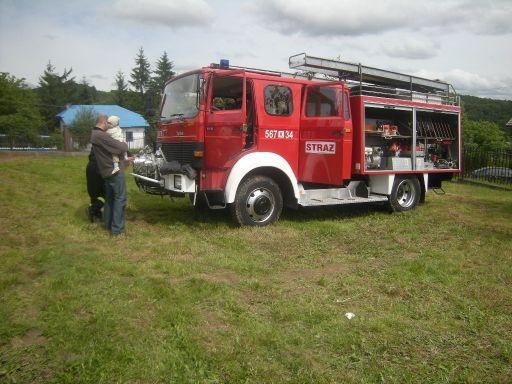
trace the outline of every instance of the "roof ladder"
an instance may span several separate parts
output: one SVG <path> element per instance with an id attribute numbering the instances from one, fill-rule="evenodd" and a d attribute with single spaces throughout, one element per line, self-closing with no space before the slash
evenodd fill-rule
<path id="1" fill-rule="evenodd" d="M 319 73 L 337 78 L 359 82 L 361 84 L 366 83 L 403 89 L 413 92 L 418 92 L 441 93 L 447 96 L 454 92 L 450 84 L 439 80 L 431 80 L 419 77 L 367 66 L 330 59 L 320 58 L 302 53 L 289 57 L 289 67 L 293 69 Z"/>

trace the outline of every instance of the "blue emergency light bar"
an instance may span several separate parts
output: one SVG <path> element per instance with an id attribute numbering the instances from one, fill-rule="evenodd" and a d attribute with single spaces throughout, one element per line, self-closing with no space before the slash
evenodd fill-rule
<path id="1" fill-rule="evenodd" d="M 229 67 L 229 60 L 227 59 L 221 59 L 220 62 L 220 68 L 224 69 L 228 69 Z"/>

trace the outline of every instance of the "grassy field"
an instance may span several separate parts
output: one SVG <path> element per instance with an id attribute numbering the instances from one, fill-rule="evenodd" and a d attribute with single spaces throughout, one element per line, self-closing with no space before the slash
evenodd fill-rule
<path id="1" fill-rule="evenodd" d="M 512 382 L 512 192 L 446 182 L 446 196 L 428 194 L 426 204 L 406 214 L 390 214 L 380 207 L 331 208 L 286 212 L 277 224 L 264 229 L 235 228 L 225 212 L 196 213 L 184 199 L 173 201 L 138 193 L 132 179 L 128 177 L 127 237 L 112 240 L 99 225 L 86 222 L 85 210 L 87 203 L 84 175 L 86 157 L 45 156 L 12 158 L 0 154 L 0 382 L 139 383 L 273 383 L 416 382 L 420 383 L 485 382 Z M 352 321 L 344 317 L 346 312 L 356 313 Z"/>

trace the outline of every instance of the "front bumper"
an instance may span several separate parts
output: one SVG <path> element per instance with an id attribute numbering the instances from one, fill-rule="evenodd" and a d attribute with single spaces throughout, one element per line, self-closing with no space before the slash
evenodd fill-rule
<path id="1" fill-rule="evenodd" d="M 167 163 L 159 153 L 154 154 L 148 150 L 139 154 L 134 161 L 133 166 L 133 175 L 139 188 L 148 193 L 162 195 L 162 194 L 181 195 L 187 193 L 196 193 L 195 171 L 188 166 L 183 167 L 176 163 Z"/>
<path id="2" fill-rule="evenodd" d="M 155 179 L 142 175 L 135 173 L 130 173 L 139 181 L 138 184 L 150 184 L 154 188 L 159 188 L 165 191 L 168 191 L 180 193 L 196 193 L 196 181 L 183 174 L 172 174 L 162 175 L 159 179 Z"/>

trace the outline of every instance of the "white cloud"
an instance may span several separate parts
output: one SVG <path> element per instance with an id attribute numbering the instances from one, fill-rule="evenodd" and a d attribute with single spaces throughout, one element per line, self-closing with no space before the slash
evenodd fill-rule
<path id="1" fill-rule="evenodd" d="M 491 97 L 495 98 L 510 97 L 510 89 L 512 89 L 512 78 L 494 77 L 489 77 L 459 69 L 453 69 L 446 72 L 438 72 L 426 70 L 417 71 L 414 75 L 426 78 L 437 79 L 443 80 L 453 85 L 456 91 L 460 94 L 469 94 L 479 96 Z"/>
<path id="2" fill-rule="evenodd" d="M 381 49 L 384 53 L 390 57 L 396 57 L 410 59 L 428 59 L 436 56 L 440 47 L 440 44 L 429 40 L 421 39 L 414 39 L 408 38 L 398 42 L 394 42 L 386 44 L 382 44 Z"/>
<path id="3" fill-rule="evenodd" d="M 134 60 L 141 45 L 152 66 L 165 49 L 175 64 L 178 73 L 226 58 L 234 65 L 287 71 L 288 56 L 302 51 L 321 57 L 340 57 L 344 60 L 411 74 L 421 68 L 430 70 L 423 75 L 429 78 L 442 78 L 452 83 L 460 93 L 512 99 L 512 85 L 510 70 L 512 52 L 509 48 L 512 0 L 432 0 L 428 2 L 385 0 L 370 2 L 366 0 L 321 0 L 317 2 L 274 0 L 259 0 L 253 3 L 239 3 L 235 0 L 172 1 L 96 0 L 84 1 L 52 0 L 53 7 L 48 7 L 46 3 L 27 0 L 0 0 L 0 70 L 27 79 L 27 83 L 36 84 L 49 59 L 62 72 L 63 68 L 73 68 L 73 73 L 79 81 L 83 76 L 100 90 L 112 89 L 116 71 L 122 70 L 128 79 Z M 253 18 L 255 14 L 260 16 L 259 22 Z M 209 23 L 215 27 L 201 28 Z M 287 29 L 287 33 L 276 33 Z"/>
<path id="4" fill-rule="evenodd" d="M 499 35 L 512 33 L 512 2 L 506 1 L 500 2 L 498 1 L 491 4 L 484 2 L 476 3 L 474 8 L 466 9 L 468 16 L 465 20 L 469 22 L 469 29 L 478 34 L 487 35 Z"/>
<path id="5" fill-rule="evenodd" d="M 109 80 L 109 78 L 101 74 L 95 74 L 88 76 L 92 79 L 105 80 Z"/>
<path id="6" fill-rule="evenodd" d="M 122 19 L 145 24 L 161 25 L 172 28 L 178 28 L 190 26 L 204 26 L 210 24 L 213 18 L 213 10 L 204 0 L 147 0 L 143 1 L 133 0 L 117 0 L 111 5 L 106 7 L 104 14 L 108 15 L 112 14 Z"/>
<path id="7" fill-rule="evenodd" d="M 287 34 L 294 33 L 312 36 L 330 36 L 378 34 L 394 30 L 409 30 L 428 29 L 432 30 L 447 29 L 464 29 L 480 34 L 503 34 L 512 33 L 512 4 L 506 1 L 482 2 L 475 0 L 433 0 L 426 2 L 395 0 L 383 0 L 371 3 L 363 0 L 326 0 L 313 4 L 308 0 L 260 0 L 251 8 L 264 20 L 279 31 Z"/>
<path id="8" fill-rule="evenodd" d="M 44 34 L 46 35 L 41 36 L 49 40 L 54 40 L 58 39 L 58 36 L 53 35 L 49 34 Z"/>

